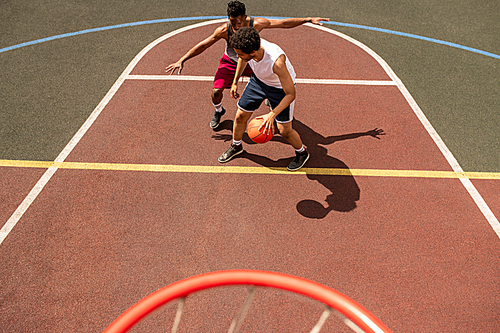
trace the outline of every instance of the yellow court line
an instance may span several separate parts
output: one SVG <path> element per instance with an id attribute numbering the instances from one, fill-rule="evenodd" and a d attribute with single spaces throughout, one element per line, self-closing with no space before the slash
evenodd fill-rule
<path id="1" fill-rule="evenodd" d="M 249 174 L 287 174 L 336 175 L 387 177 L 422 178 L 442 178 L 447 179 L 451 178 L 458 179 L 462 178 L 475 179 L 487 179 L 500 180 L 500 173 L 486 172 L 464 172 L 442 171 L 412 170 L 392 170 L 370 169 L 316 168 L 304 168 L 295 172 L 290 172 L 283 168 L 255 167 L 229 166 L 211 166 L 177 165 L 137 164 L 103 163 L 67 162 L 33 161 L 21 160 L 0 160 L 0 167 L 37 168 L 42 168 L 47 169 L 52 167 L 62 169 L 93 170 L 130 171 L 169 172 L 202 173 L 226 173 Z"/>

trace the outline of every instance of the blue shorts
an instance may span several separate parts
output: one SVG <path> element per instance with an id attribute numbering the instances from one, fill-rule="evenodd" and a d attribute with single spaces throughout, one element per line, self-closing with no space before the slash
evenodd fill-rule
<path id="1" fill-rule="evenodd" d="M 258 109 L 263 101 L 267 98 L 269 101 L 273 110 L 282 100 L 286 94 L 283 89 L 274 87 L 267 85 L 261 81 L 253 74 L 242 95 L 237 104 L 240 109 L 246 112 L 252 112 Z M 287 123 L 293 120 L 294 101 L 289 105 L 275 118 L 278 123 Z"/>

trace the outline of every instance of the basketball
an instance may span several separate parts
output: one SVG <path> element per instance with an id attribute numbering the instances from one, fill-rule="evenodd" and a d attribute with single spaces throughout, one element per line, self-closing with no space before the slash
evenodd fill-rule
<path id="1" fill-rule="evenodd" d="M 269 132 L 270 133 L 264 133 L 265 129 L 266 128 L 262 128 L 259 132 L 259 128 L 263 122 L 263 118 L 253 118 L 249 123 L 247 127 L 247 133 L 251 140 L 256 143 L 261 143 L 259 144 L 265 143 L 271 140 L 274 134 L 275 130 L 274 126 L 273 124 Z"/>

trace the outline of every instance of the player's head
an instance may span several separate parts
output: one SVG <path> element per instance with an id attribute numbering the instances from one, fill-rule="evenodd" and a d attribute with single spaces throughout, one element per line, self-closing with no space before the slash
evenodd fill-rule
<path id="1" fill-rule="evenodd" d="M 244 16 L 246 15 L 246 10 L 245 6 L 242 2 L 235 0 L 237 1 L 232 1 L 228 3 L 227 8 L 227 13 L 229 18 L 233 17 Z"/>
<path id="2" fill-rule="evenodd" d="M 228 3 L 227 10 L 228 17 L 231 23 L 231 25 L 235 31 L 239 29 L 246 18 L 246 10 L 245 6 L 242 2 L 235 0 L 237 1 L 232 1 Z"/>
<path id="3" fill-rule="evenodd" d="M 230 47 L 234 48 L 239 57 L 246 61 L 250 60 L 254 57 L 256 52 L 260 49 L 260 37 L 258 32 L 255 28 L 251 27 L 243 27 L 235 32 L 231 37 L 230 42 Z"/>

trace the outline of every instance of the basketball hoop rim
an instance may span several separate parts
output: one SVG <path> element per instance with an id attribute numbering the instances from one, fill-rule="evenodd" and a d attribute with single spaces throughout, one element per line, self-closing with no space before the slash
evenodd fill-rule
<path id="1" fill-rule="evenodd" d="M 191 277 L 172 283 L 145 297 L 120 315 L 103 333 L 124 333 L 148 314 L 165 304 L 175 299 L 185 297 L 194 292 L 221 286 L 242 285 L 250 285 L 275 288 L 297 293 L 319 301 L 340 312 L 365 331 L 371 333 L 392 333 L 380 320 L 359 304 L 347 296 L 333 289 L 311 280 L 282 273 L 257 270 L 226 270 L 210 272 Z"/>

